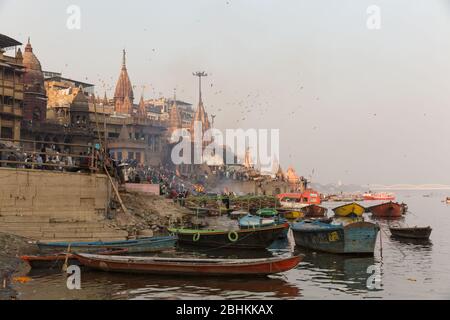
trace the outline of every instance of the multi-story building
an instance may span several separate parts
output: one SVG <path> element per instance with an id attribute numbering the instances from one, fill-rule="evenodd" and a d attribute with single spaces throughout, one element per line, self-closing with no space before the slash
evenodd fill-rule
<path id="1" fill-rule="evenodd" d="M 23 81 L 24 68 L 23 61 L 23 56 L 20 48 L 16 48 L 22 44 L 20 42 L 4 35 L 0 34 L 0 138 L 13 139 L 20 139 L 21 123 L 23 115 L 24 86 Z M 8 50 L 14 50 L 14 56 L 6 55 Z"/>

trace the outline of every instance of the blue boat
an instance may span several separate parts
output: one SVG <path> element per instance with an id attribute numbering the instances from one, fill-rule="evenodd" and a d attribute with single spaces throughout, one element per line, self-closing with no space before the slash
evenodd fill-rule
<path id="1" fill-rule="evenodd" d="M 328 224 L 316 221 L 308 222 L 304 221 L 291 225 L 296 245 L 306 248 L 314 250 L 332 253 L 347 254 L 371 254 L 373 255 L 379 227 L 377 224 L 366 222 L 356 222 L 345 225 L 339 224 Z"/>
<path id="2" fill-rule="evenodd" d="M 287 221 L 286 219 L 278 217 L 269 217 L 257 216 L 249 214 L 238 220 L 239 227 L 240 229 L 257 228 L 272 226 L 274 225 L 286 223 Z M 280 236 L 281 237 L 287 237 L 288 232 L 290 228 L 286 228 Z"/>
<path id="3" fill-rule="evenodd" d="M 58 252 L 67 251 L 70 245 L 70 251 L 75 252 L 97 252 L 103 249 L 126 249 L 128 253 L 135 253 L 156 252 L 166 250 L 174 247 L 177 240 L 177 236 L 166 236 L 162 237 L 150 237 L 131 240 L 125 240 L 104 242 L 100 241 L 88 242 L 37 242 L 40 252 Z"/>

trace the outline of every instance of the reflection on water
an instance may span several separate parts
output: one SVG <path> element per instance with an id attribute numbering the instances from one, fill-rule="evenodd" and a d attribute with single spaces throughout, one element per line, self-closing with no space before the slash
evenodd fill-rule
<path id="1" fill-rule="evenodd" d="M 450 206 L 441 203 L 442 194 L 424 198 L 421 193 L 410 192 L 405 194 L 397 193 L 399 201 L 407 201 L 410 212 L 398 220 L 372 219 L 367 214 L 365 219 L 380 224 L 380 234 L 373 257 L 346 256 L 315 252 L 294 247 L 292 232 L 288 238 L 276 241 L 269 250 L 252 250 L 248 251 L 199 249 L 183 247 L 159 255 L 168 256 L 231 258 L 262 258 L 294 251 L 304 255 L 303 261 L 294 269 L 280 275 L 260 278 L 182 277 L 119 274 L 82 270 L 82 290 L 69 291 L 66 287 L 66 276 L 58 272 L 54 273 L 31 271 L 29 275 L 33 281 L 14 285 L 21 299 L 291 299 L 308 298 L 319 299 L 336 298 L 340 299 L 379 298 L 435 299 L 450 298 L 450 238 L 447 233 L 450 228 Z M 388 226 L 395 224 L 405 226 L 432 226 L 433 230 L 430 241 L 419 241 L 391 238 Z M 381 275 L 381 287 L 376 290 L 367 289 L 368 269 L 374 265 L 379 268 Z M 340 204 L 326 203 L 326 207 L 331 208 Z M 374 203 L 361 203 L 367 207 Z"/>
<path id="2" fill-rule="evenodd" d="M 304 250 L 300 252 L 305 254 L 303 262 L 296 268 L 301 271 L 306 270 L 310 275 L 307 279 L 322 288 L 332 290 L 341 290 L 349 294 L 356 294 L 362 292 L 366 292 L 368 289 L 366 283 L 369 275 L 367 272 L 369 266 L 376 264 L 375 257 L 363 257 L 347 256 L 324 253 L 318 253 Z"/>

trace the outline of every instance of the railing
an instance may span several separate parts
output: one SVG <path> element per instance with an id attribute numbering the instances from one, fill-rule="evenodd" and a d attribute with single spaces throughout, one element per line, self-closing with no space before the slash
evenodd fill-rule
<path id="1" fill-rule="evenodd" d="M 60 143 L 49 141 L 41 141 L 18 139 L 0 138 L 0 143 L 9 142 L 13 143 L 10 148 L 4 146 L 0 147 L 0 167 L 4 167 L 28 169 L 33 169 L 52 170 L 74 172 L 83 171 L 92 173 L 102 171 L 103 167 L 103 162 L 101 159 L 99 151 L 95 150 L 93 146 L 88 145 L 65 143 Z M 53 150 L 49 151 L 40 151 L 36 150 L 36 144 L 61 146 L 70 147 L 85 148 L 88 154 L 76 154 L 68 152 L 58 152 Z M 27 148 L 22 144 L 33 144 L 33 149 Z"/>

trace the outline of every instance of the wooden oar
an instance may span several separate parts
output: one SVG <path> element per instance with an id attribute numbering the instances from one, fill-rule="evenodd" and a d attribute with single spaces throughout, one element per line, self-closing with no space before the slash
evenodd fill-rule
<path id="1" fill-rule="evenodd" d="M 71 243 L 69 243 L 68 248 L 66 255 L 65 261 L 63 265 L 62 270 L 64 272 L 66 272 L 68 267 L 68 261 L 70 253 L 71 245 Z"/>

